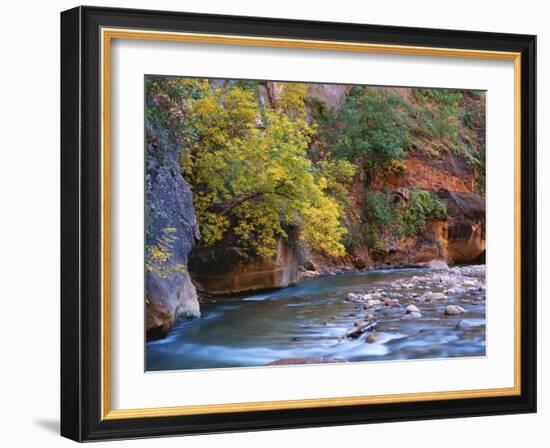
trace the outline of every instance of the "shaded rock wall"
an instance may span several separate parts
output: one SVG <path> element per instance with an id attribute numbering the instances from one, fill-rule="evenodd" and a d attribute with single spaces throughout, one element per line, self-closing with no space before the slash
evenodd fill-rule
<path id="1" fill-rule="evenodd" d="M 146 270 L 145 278 L 146 308 L 146 330 L 148 340 L 165 336 L 179 318 L 199 316 L 200 312 L 196 290 L 187 271 L 188 255 L 199 236 L 197 223 L 193 207 L 191 190 L 181 175 L 177 162 L 177 145 L 172 141 L 169 130 L 157 128 L 153 122 L 146 122 L 147 141 L 146 154 L 146 200 L 147 218 L 146 239 L 148 247 L 159 243 L 166 236 L 166 229 L 174 229 L 170 232 L 171 238 L 170 257 L 161 267 L 161 272 Z M 148 101 L 159 101 L 159 98 L 149 98 Z"/>
<path id="2" fill-rule="evenodd" d="M 485 200 L 481 197 L 473 193 L 456 192 L 445 190 L 441 190 L 436 194 L 446 203 L 448 219 L 447 222 L 447 237 L 446 258 L 449 263 L 470 263 L 480 259 L 478 258 L 485 254 Z"/>
<path id="3" fill-rule="evenodd" d="M 200 291 L 211 295 L 232 294 L 249 291 L 287 287 L 297 281 L 300 256 L 295 247 L 285 240 L 279 240 L 276 256 L 262 257 L 249 254 L 240 248 L 232 246 L 198 249 L 191 254 L 189 268 L 194 281 Z"/>
<path id="4" fill-rule="evenodd" d="M 409 157 L 405 162 L 406 166 L 406 170 L 404 174 L 399 175 L 395 174 L 386 174 L 374 180 L 373 185 L 373 189 L 411 188 L 423 189 L 433 191 L 444 189 L 451 191 L 462 192 L 467 193 L 472 191 L 472 184 L 473 180 L 470 173 L 466 173 L 458 167 L 453 166 L 455 163 L 453 156 L 440 161 L 428 160 L 417 157 Z"/>
<path id="5" fill-rule="evenodd" d="M 329 107 L 334 108 L 339 107 L 343 103 L 350 88 L 350 87 L 346 85 L 332 84 L 309 84 L 307 93 L 308 97 L 316 97 L 324 100 Z"/>

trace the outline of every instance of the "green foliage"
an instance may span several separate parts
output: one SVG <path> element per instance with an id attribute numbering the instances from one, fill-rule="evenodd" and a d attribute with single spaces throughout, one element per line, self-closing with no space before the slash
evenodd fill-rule
<path id="1" fill-rule="evenodd" d="M 401 215 L 398 208 L 391 203 L 391 195 L 386 192 L 380 191 L 367 190 L 365 194 L 365 207 L 364 212 L 368 222 L 372 226 L 380 230 L 391 231 L 395 226 L 399 227 Z"/>
<path id="2" fill-rule="evenodd" d="M 479 152 L 479 167 L 477 171 L 477 176 L 476 183 L 480 193 L 484 194 L 485 190 L 486 176 L 486 149 L 484 145 Z"/>
<path id="3" fill-rule="evenodd" d="M 472 111 L 466 111 L 465 113 L 464 111 L 463 117 L 462 117 L 464 125 L 468 127 L 472 127 L 473 121 L 473 115 Z"/>
<path id="4" fill-rule="evenodd" d="M 320 121 L 324 121 L 328 119 L 331 111 L 327 103 L 322 99 L 317 96 L 314 96 L 306 98 L 306 103 L 309 107 L 315 117 Z"/>
<path id="5" fill-rule="evenodd" d="M 166 278 L 171 274 L 178 272 L 186 272 L 186 268 L 184 264 L 178 263 L 170 263 L 170 260 L 173 255 L 173 246 L 178 237 L 174 234 L 177 230 L 174 228 L 164 228 L 160 237 L 156 238 L 156 242 L 147 244 L 146 248 L 145 265 L 146 271 L 155 273 L 162 278 Z"/>
<path id="6" fill-rule="evenodd" d="M 383 240 L 390 237 L 400 239 L 410 236 L 421 234 L 425 231 L 427 222 L 431 220 L 444 219 L 446 215 L 446 207 L 443 201 L 434 194 L 424 190 L 411 190 L 409 200 L 404 203 L 394 202 L 391 194 L 381 191 L 367 190 L 365 194 L 365 206 L 364 213 L 366 225 L 363 231 L 370 249 L 371 254 L 375 255 L 381 252 L 384 247 Z"/>
<path id="7" fill-rule="evenodd" d="M 261 107 L 257 100 L 255 90 L 239 83 L 229 83 L 222 87 L 213 85 L 204 79 L 171 79 L 162 89 L 163 93 L 170 92 L 172 114 L 182 147 L 186 149 L 179 156 L 181 172 L 192 188 L 194 205 L 202 236 L 201 245 L 212 246 L 229 234 L 237 238 L 240 246 L 260 255 L 272 255 L 276 253 L 277 240 L 287 236 L 284 227 L 289 224 L 300 229 L 299 237 L 313 248 L 333 256 L 343 255 L 346 249 L 340 242 L 346 231 L 340 223 L 342 207 L 333 195 L 343 194 L 341 187 L 354 175 L 350 164 L 327 162 L 315 168 L 307 157 L 307 149 L 314 131 L 307 123 L 304 105 L 305 84 L 286 84 L 279 96 L 274 109 Z"/>
<path id="8" fill-rule="evenodd" d="M 409 139 L 405 106 L 402 98 L 385 90 L 355 86 L 351 90 L 344 105 L 340 109 L 329 111 L 323 109 L 316 115 L 323 131 L 320 135 L 329 141 L 328 150 L 338 158 L 353 161 L 360 157 L 367 169 L 386 169 L 395 161 L 400 161 L 406 158 L 405 150 Z"/>
<path id="9" fill-rule="evenodd" d="M 476 188 L 479 193 L 484 194 L 485 188 L 486 153 L 485 146 L 481 147 L 478 152 L 464 143 L 459 143 L 450 147 L 453 153 L 463 158 L 467 165 L 474 170 L 474 175 L 476 184 Z"/>
<path id="10" fill-rule="evenodd" d="M 419 88 L 414 90 L 414 95 L 420 106 L 417 110 L 417 115 L 420 119 L 420 127 L 431 136 L 438 139 L 445 139 L 453 143 L 456 142 L 458 131 L 464 112 L 461 106 L 463 99 L 463 93 L 459 90 Z"/>
<path id="11" fill-rule="evenodd" d="M 412 190 L 409 200 L 403 210 L 402 215 L 404 234 L 410 236 L 424 233 L 427 221 L 441 219 L 445 217 L 447 212 L 445 204 L 439 197 L 434 194 L 424 190 Z"/>

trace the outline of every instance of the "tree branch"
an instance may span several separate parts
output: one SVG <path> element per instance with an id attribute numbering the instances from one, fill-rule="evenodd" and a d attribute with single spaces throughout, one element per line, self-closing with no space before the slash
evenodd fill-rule
<path id="1" fill-rule="evenodd" d="M 259 191 L 248 194 L 234 199 L 227 203 L 223 205 L 219 214 L 221 215 L 225 215 L 235 208 L 241 205 L 246 202 L 254 199 L 261 196 L 270 195 L 270 194 L 284 197 L 290 200 L 294 199 L 290 195 L 274 190 L 270 191 Z"/>

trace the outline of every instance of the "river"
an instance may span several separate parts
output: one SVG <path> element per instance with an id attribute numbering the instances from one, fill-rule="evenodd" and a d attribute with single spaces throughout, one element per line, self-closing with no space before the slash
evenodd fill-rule
<path id="1" fill-rule="evenodd" d="M 483 266 L 483 276 L 477 275 L 472 281 L 461 268 L 452 268 L 448 273 L 419 269 L 385 270 L 337 275 L 302 280 L 295 286 L 279 290 L 241 296 L 209 298 L 201 301 L 202 318 L 180 321 L 165 338 L 146 343 L 146 367 L 148 371 L 262 366 L 280 359 L 324 357 L 341 359 L 350 362 L 400 360 L 476 356 L 485 356 L 485 283 Z M 366 305 L 348 300 L 348 294 L 366 291 L 387 297 L 396 297 L 399 304 L 391 307 L 383 302 L 369 309 Z M 369 314 L 376 317 L 376 328 L 355 339 L 347 337 L 356 322 Z M 411 304 L 416 305 L 422 314 L 412 319 L 403 318 L 407 313 L 406 307 Z M 445 315 L 445 308 L 450 305 L 458 305 L 466 312 L 458 315 Z M 444 300 L 423 300 L 431 292 L 445 292 Z M 374 342 L 365 342 L 370 333 Z"/>

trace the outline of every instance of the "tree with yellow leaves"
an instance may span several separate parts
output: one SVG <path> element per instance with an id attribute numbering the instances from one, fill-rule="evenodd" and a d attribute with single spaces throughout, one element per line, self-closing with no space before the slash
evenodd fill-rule
<path id="1" fill-rule="evenodd" d="M 289 225 L 299 228 L 300 239 L 314 249 L 333 257 L 346 253 L 341 241 L 346 232 L 340 221 L 343 206 L 333 193 L 342 194 L 342 188 L 337 185 L 347 179 L 330 177 L 332 172 L 351 179 L 354 171 L 352 165 L 342 167 L 342 161 L 332 169 L 328 160 L 316 168 L 307 157 L 307 149 L 316 127 L 307 123 L 304 102 L 306 85 L 286 83 L 272 107 L 261 105 L 255 87 L 236 81 L 221 86 L 203 79 L 173 78 L 159 88 L 171 97 L 173 127 L 178 131 L 182 149 L 180 160 L 182 174 L 192 188 L 194 204 L 204 246 L 212 246 L 230 236 L 237 239 L 240 246 L 262 256 L 275 255 L 278 240 L 288 236 L 284 229 Z"/>

